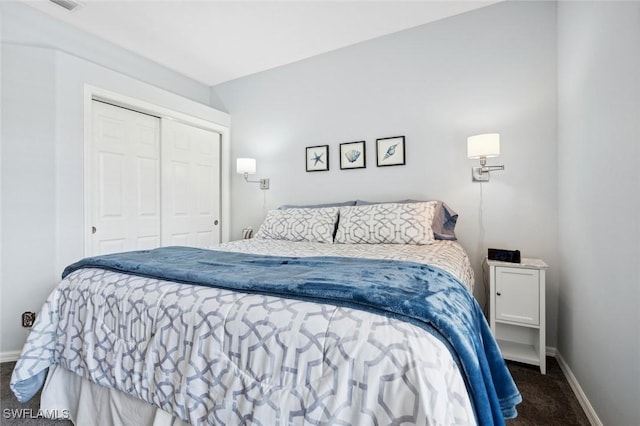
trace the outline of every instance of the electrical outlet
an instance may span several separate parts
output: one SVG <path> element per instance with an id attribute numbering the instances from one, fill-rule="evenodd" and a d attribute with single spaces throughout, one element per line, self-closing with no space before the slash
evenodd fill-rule
<path id="1" fill-rule="evenodd" d="M 32 327 L 35 321 L 36 316 L 35 312 L 24 312 L 22 315 L 22 327 L 28 328 Z"/>

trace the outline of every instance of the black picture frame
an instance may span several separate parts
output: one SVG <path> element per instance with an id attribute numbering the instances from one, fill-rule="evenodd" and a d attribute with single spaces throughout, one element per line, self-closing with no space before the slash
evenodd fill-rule
<path id="1" fill-rule="evenodd" d="M 376 152 L 377 166 L 380 167 L 405 165 L 406 154 L 405 153 L 405 136 L 396 136 L 394 137 L 380 138 L 376 140 Z"/>
<path id="2" fill-rule="evenodd" d="M 315 146 L 306 147 L 305 152 L 305 158 L 306 170 L 307 172 L 328 171 L 329 169 L 329 145 L 321 145 Z"/>
<path id="3" fill-rule="evenodd" d="M 340 170 L 366 168 L 366 141 L 356 141 L 354 142 L 349 142 L 341 143 L 339 147 L 340 161 Z"/>

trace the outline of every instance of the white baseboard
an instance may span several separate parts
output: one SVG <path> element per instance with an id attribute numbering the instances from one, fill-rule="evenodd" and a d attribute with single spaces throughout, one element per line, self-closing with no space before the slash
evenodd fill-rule
<path id="1" fill-rule="evenodd" d="M 10 351 L 8 352 L 0 352 L 0 363 L 8 362 L 17 361 L 21 353 L 21 351 Z"/>
<path id="2" fill-rule="evenodd" d="M 546 346 L 546 354 L 547 356 L 556 357 L 557 352 L 557 348 L 553 347 Z"/>
<path id="3" fill-rule="evenodd" d="M 592 426 L 603 426 L 603 425 L 594 409 L 570 368 L 560 353 L 554 347 L 555 356 L 558 363 L 568 382 L 585 413 L 589 421 Z M 548 353 L 550 348 L 546 348 Z"/>

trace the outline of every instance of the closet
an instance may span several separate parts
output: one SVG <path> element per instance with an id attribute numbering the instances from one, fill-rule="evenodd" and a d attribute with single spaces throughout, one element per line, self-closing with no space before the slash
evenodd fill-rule
<path id="1" fill-rule="evenodd" d="M 94 100 L 92 104 L 91 140 L 88 167 L 89 190 L 88 217 L 91 224 L 90 255 L 105 254 L 122 251 L 146 249 L 169 245 L 207 247 L 220 242 L 220 134 L 168 118 L 162 118 Z"/>

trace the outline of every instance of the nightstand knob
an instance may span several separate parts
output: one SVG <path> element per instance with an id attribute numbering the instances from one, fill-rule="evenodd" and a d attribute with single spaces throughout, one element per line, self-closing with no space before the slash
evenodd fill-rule
<path id="1" fill-rule="evenodd" d="M 498 295 L 496 296 L 501 296 L 501 293 L 499 292 L 495 293 Z"/>

